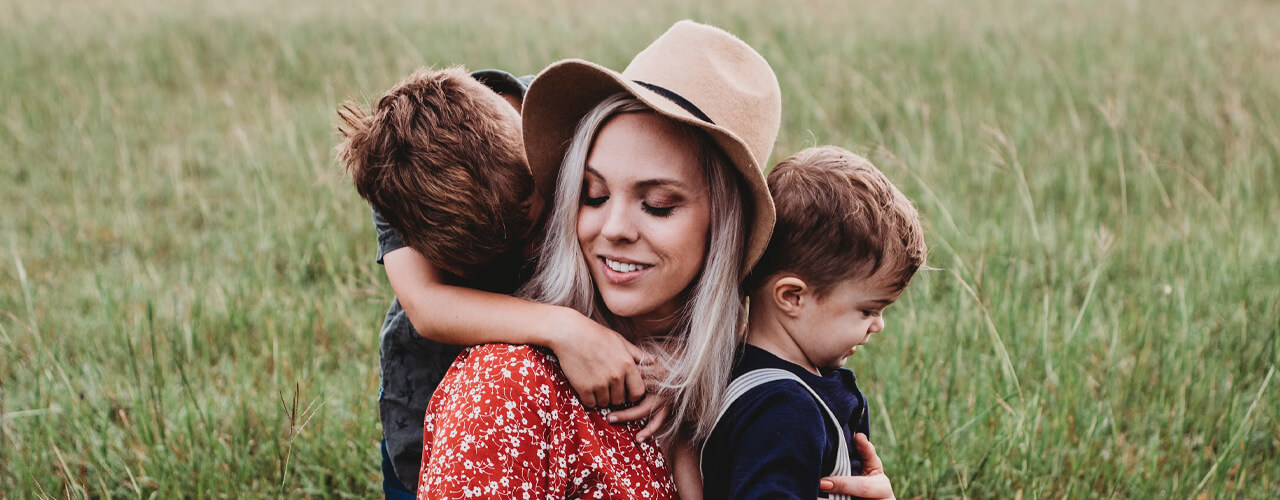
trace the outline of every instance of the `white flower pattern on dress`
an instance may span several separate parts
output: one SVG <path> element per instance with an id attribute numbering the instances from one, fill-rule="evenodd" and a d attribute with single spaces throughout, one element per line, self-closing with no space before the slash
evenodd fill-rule
<path id="1" fill-rule="evenodd" d="M 636 443 L 635 435 L 643 423 L 616 425 L 606 422 L 607 409 L 588 410 L 582 406 L 553 356 L 532 347 L 520 345 L 490 344 L 470 348 L 457 357 L 432 398 L 425 419 L 423 456 L 418 488 L 418 500 L 465 498 L 567 499 L 572 498 L 627 499 L 675 499 L 675 488 L 661 450 L 650 442 Z"/>

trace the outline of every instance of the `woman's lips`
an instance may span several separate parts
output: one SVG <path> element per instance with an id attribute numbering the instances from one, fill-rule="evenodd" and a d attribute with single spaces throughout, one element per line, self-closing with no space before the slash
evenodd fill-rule
<path id="1" fill-rule="evenodd" d="M 611 283 L 620 285 L 629 283 L 641 277 L 654 266 L 612 259 L 605 257 L 599 257 L 598 260 L 605 278 Z"/>

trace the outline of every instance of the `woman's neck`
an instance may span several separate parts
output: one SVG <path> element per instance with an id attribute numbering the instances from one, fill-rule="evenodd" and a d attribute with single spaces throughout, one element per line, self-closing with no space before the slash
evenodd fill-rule
<path id="1" fill-rule="evenodd" d="M 626 335 L 636 341 L 667 336 L 676 329 L 679 321 L 679 313 L 673 313 L 654 317 L 647 317 L 643 316 L 630 318 L 619 318 Z"/>

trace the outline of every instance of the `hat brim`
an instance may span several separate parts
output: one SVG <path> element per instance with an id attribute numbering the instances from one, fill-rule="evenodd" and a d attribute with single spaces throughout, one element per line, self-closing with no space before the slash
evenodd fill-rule
<path id="1" fill-rule="evenodd" d="M 728 130 L 697 117 L 674 101 L 624 77 L 620 73 L 584 60 L 571 59 L 554 63 L 536 77 L 525 94 L 522 117 L 526 153 L 537 189 L 549 204 L 553 203 L 556 182 L 567 147 L 580 120 L 595 106 L 609 96 L 621 92 L 630 94 L 663 116 L 702 129 L 716 143 L 736 170 L 750 197 L 750 221 L 742 273 L 743 277 L 764 253 L 775 222 L 775 209 L 765 181 L 762 162 L 769 160 L 755 158 L 744 141 Z"/>

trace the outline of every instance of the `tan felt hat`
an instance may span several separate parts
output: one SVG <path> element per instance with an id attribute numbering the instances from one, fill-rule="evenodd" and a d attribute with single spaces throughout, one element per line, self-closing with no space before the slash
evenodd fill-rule
<path id="1" fill-rule="evenodd" d="M 567 148 L 578 122 L 597 104 L 617 92 L 628 92 L 664 116 L 703 129 L 720 147 L 744 179 L 754 211 L 751 215 L 743 273 L 748 272 L 765 250 L 775 222 L 775 209 L 762 173 L 779 131 L 781 116 L 781 96 L 778 81 L 767 61 L 747 44 L 721 29 L 685 20 L 678 22 L 634 58 L 622 73 L 582 60 L 572 59 L 555 62 L 536 77 L 526 93 L 523 106 L 523 130 L 526 152 L 537 188 L 549 202 L 553 199 L 557 176 Z"/>

